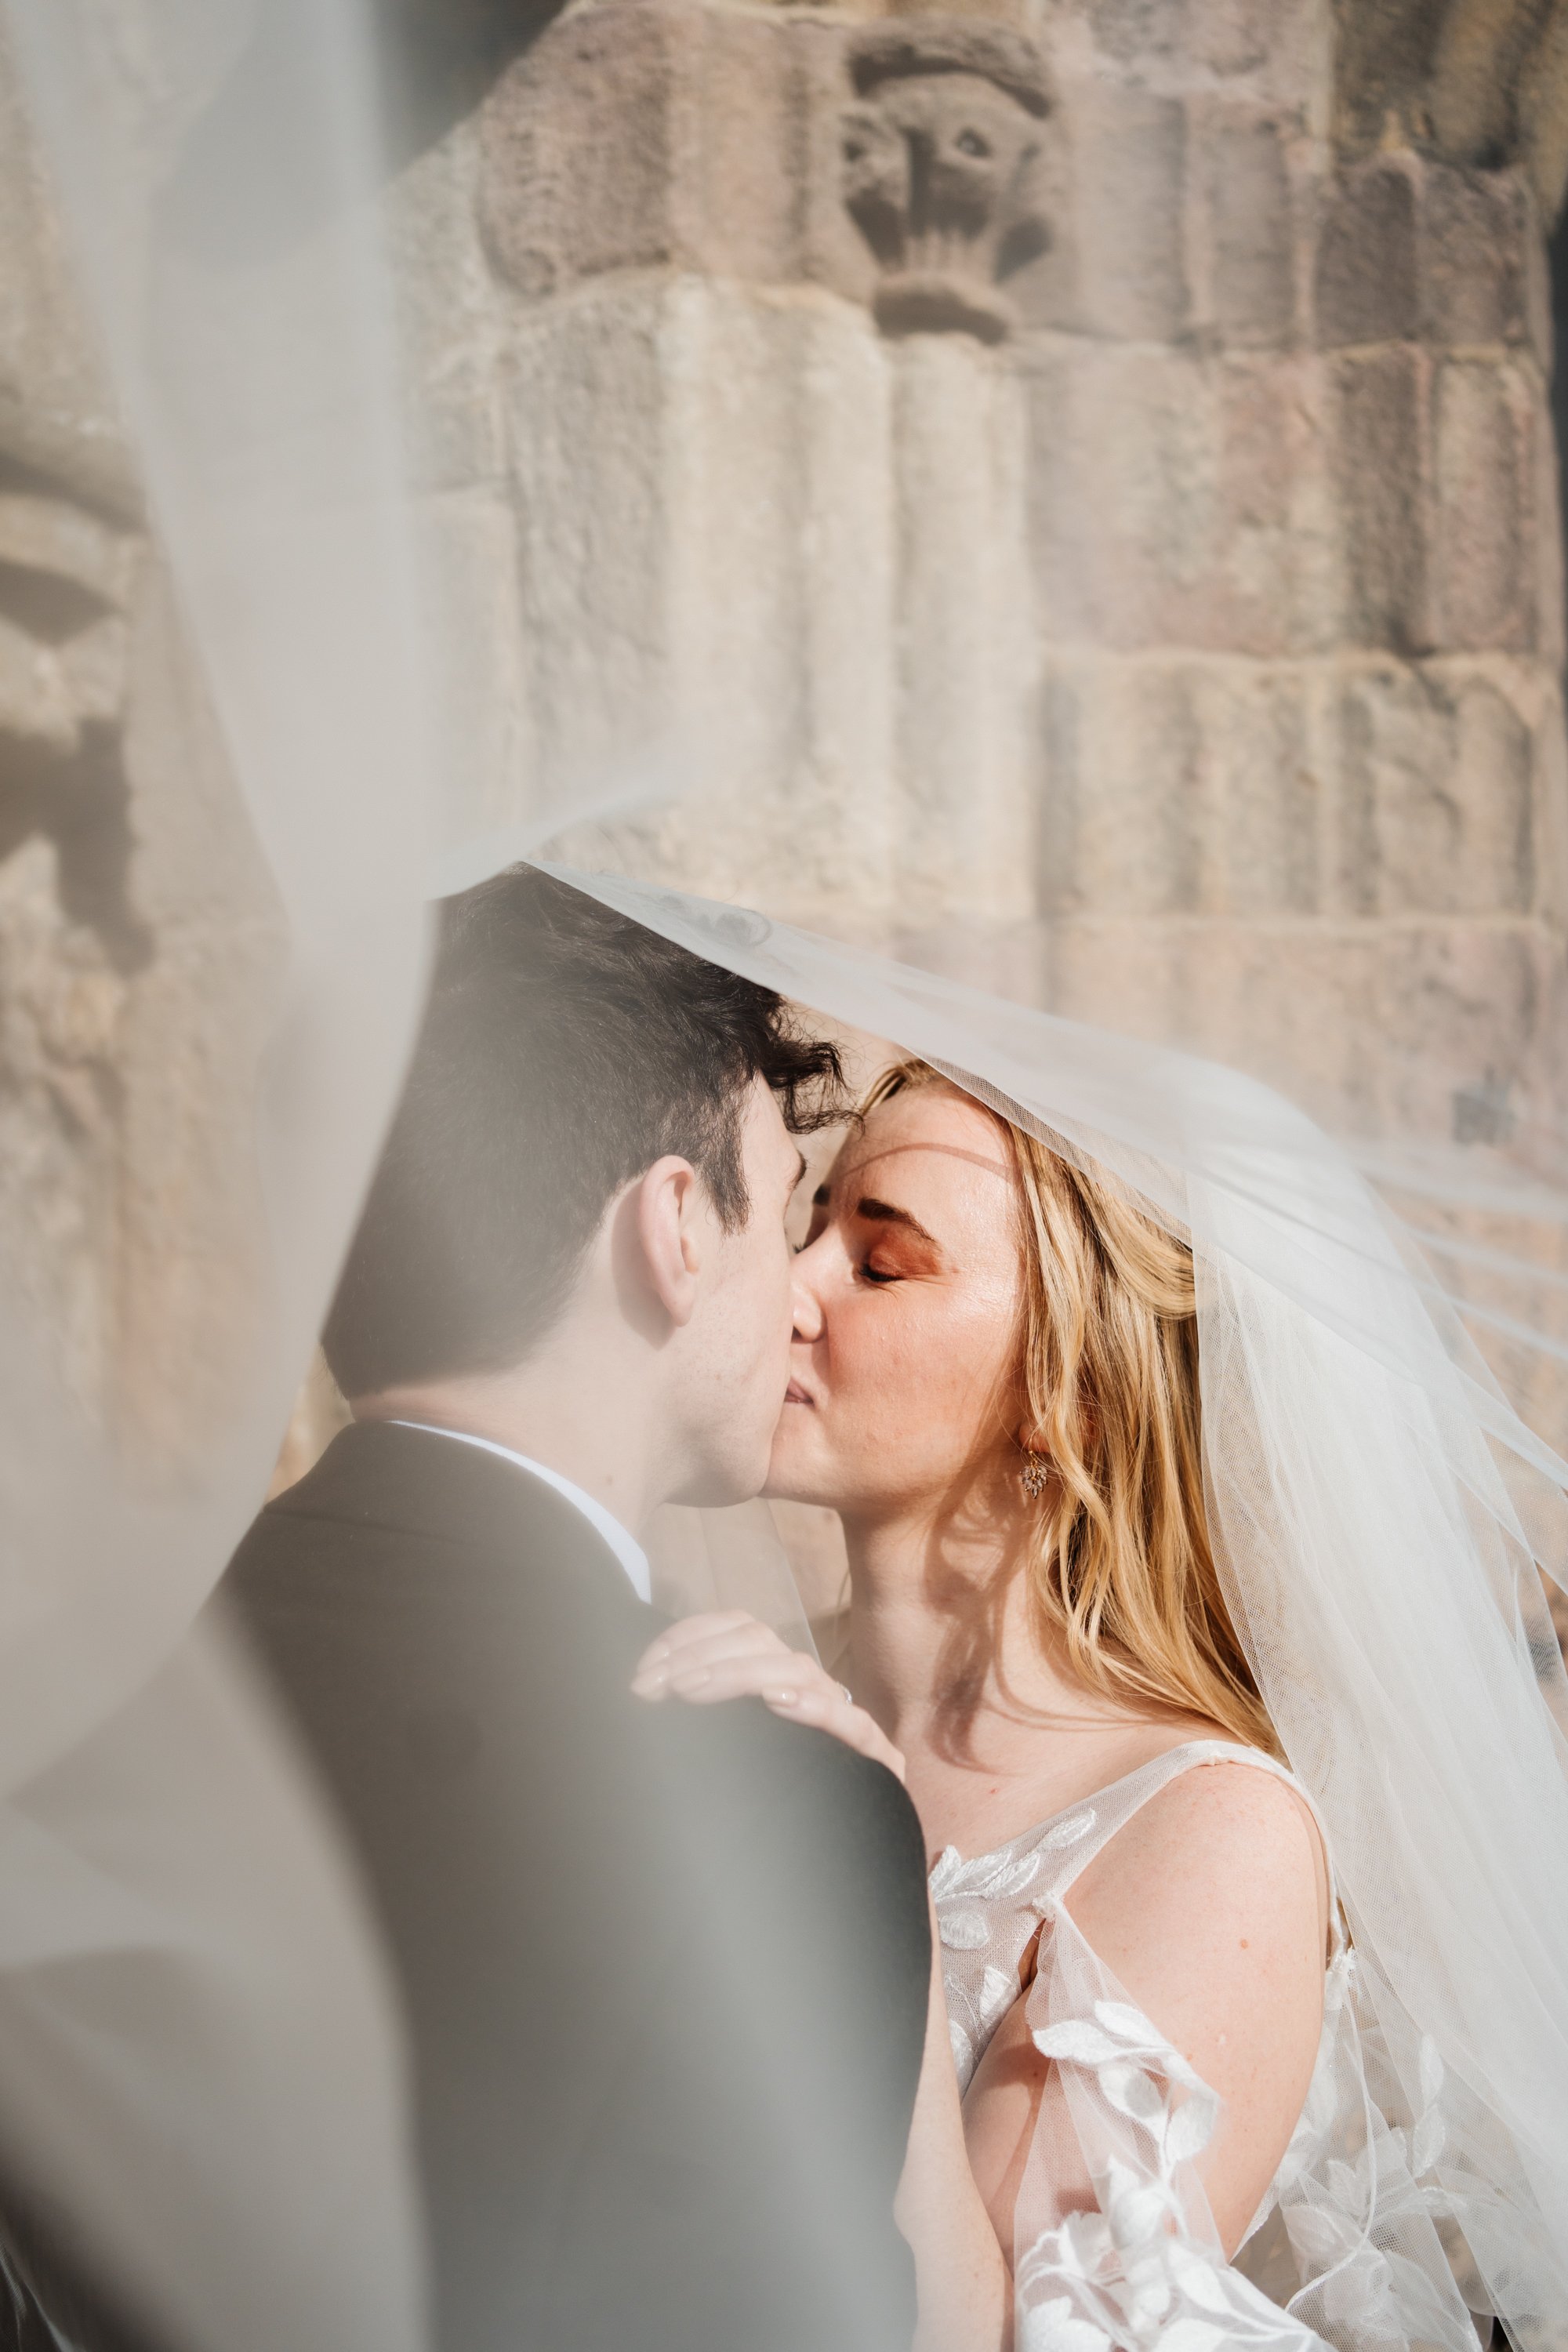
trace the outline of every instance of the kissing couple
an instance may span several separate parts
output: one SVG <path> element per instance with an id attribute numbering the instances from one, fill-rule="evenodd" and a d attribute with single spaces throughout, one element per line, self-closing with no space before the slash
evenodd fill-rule
<path id="1" fill-rule="evenodd" d="M 425 1024 L 323 1333 L 353 1424 L 251 1527 L 224 1587 L 340 1818 L 389 1950 L 408 2030 L 438 2352 L 1207 2352 L 1476 2347 L 1476 2313 L 1538 2308 L 1553 2253 L 1547 2191 L 1472 2083 L 1449 2092 L 1419 1972 L 1383 1955 L 1376 1881 L 1340 1878 L 1334 1755 L 1298 1727 L 1331 1719 L 1381 1638 L 1376 1591 L 1323 1602 L 1341 1651 L 1268 1638 L 1308 1597 L 1279 1589 L 1270 1460 L 1219 1461 L 1238 1380 L 1268 1408 L 1296 1339 L 1288 1318 L 1241 1372 L 1200 1348 L 1202 1250 L 1122 1178 L 949 1064 L 899 1057 L 850 1105 L 836 1050 L 781 993 L 555 875 L 520 866 L 447 902 Z M 667 1623 L 653 1609 L 644 1536 L 661 1504 L 729 1505 L 764 1492 L 837 1512 L 851 1567 L 847 1648 L 827 1670 L 739 1612 Z M 845 1127 L 798 1250 L 785 1232 L 807 1129 Z M 1354 1843 L 1402 1868 L 1394 1814 Z M 1349 1349 L 1327 1390 L 1354 1403 Z M 1319 1508 L 1299 1480 L 1282 1525 Z"/>

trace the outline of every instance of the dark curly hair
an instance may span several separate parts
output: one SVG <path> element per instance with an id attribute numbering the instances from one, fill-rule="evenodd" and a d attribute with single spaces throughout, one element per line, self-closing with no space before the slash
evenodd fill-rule
<path id="1" fill-rule="evenodd" d="M 322 1333 L 326 1358 L 343 1393 L 354 1398 L 421 1380 L 506 1368 L 523 1360 L 560 1316 L 609 1202 L 664 1154 L 679 1153 L 702 1175 L 725 1228 L 738 1230 L 750 1213 L 740 1153 L 744 1097 L 758 1076 L 775 1092 L 787 1124 L 801 1132 L 840 1115 L 842 1074 L 834 1045 L 802 1033 L 777 994 L 698 957 L 538 869 L 518 866 L 444 903 L 431 993 L 404 1091 Z"/>

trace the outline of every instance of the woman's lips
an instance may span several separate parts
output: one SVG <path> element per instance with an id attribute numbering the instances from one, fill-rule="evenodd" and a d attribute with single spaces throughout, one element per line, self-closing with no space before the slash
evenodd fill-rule
<path id="1" fill-rule="evenodd" d="M 815 1406 L 815 1399 L 796 1381 L 792 1380 L 786 1389 L 784 1402 L 786 1405 L 792 1403 Z"/>

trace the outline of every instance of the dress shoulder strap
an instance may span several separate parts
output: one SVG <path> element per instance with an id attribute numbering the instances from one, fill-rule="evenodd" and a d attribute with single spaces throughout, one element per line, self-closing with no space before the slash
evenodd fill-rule
<path id="1" fill-rule="evenodd" d="M 1318 1810 L 1308 1791 L 1287 1768 L 1258 1749 L 1221 1738 L 1188 1742 L 1168 1750 L 1046 1824 L 1039 1839 L 1046 1867 L 1037 1883 L 1038 1894 L 1059 1898 L 1138 1811 L 1159 1792 L 1187 1771 L 1208 1764 L 1233 1763 L 1257 1768 L 1285 1782 L 1308 1807 L 1321 1837 L 1329 1872 L 1331 1918 L 1338 1918 L 1338 1897 L 1331 1854 Z"/>

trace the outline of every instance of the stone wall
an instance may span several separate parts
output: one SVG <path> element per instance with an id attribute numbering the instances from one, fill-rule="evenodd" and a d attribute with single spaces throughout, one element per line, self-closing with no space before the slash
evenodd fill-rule
<path id="1" fill-rule="evenodd" d="M 141 513 L 139 496 L 2 46 L 0 49 L 0 1255 L 61 1339 L 66 1370 L 77 1392 L 142 1452 L 167 1465 L 203 1436 L 191 1406 L 245 1328 L 257 1228 L 248 1117 L 264 1002 L 258 983 L 279 950 L 265 878 L 255 859 Z"/>
<path id="2" fill-rule="evenodd" d="M 1328 1114 L 1451 1136 L 1551 1092 L 1542 1058 L 1563 1011 L 1562 609 L 1541 201 L 1521 163 L 1458 164 L 1410 144 L 1349 161 L 1336 144 L 1333 26 L 1319 0 L 1247 8 L 1050 5 L 1007 22 L 910 14 L 888 20 L 615 0 L 561 19 L 504 72 L 477 117 L 478 218 L 501 305 L 498 348 L 533 762 L 551 776 L 634 775 L 648 740 L 673 744 L 695 784 L 686 803 L 616 851 L 950 964 L 1073 1012 L 1186 1035 L 1296 1083 Z"/>
<path id="3" fill-rule="evenodd" d="M 427 70 L 389 198 L 412 359 L 416 488 L 440 601 L 458 828 L 490 829 L 573 793 L 682 782 L 670 804 L 576 845 L 909 953 L 1061 1009 L 1200 1044 L 1288 1083 L 1327 1116 L 1472 1154 L 1508 1145 L 1550 1161 L 1562 1126 L 1568 869 L 1562 602 L 1542 233 L 1562 195 L 1568 5 L 1454 0 L 1005 0 L 952 12 L 635 0 L 515 10 L 483 0 L 431 67 L 431 10 L 397 12 Z M 224 1030 L 268 944 L 266 908 L 226 799 L 24 140 L 0 129 L 0 1229 L 32 1234 L 88 1364 L 119 1363 L 153 1397 L 157 1356 L 207 1344 L 232 1253 L 222 1229 L 182 1230 L 247 1077 Z"/>

